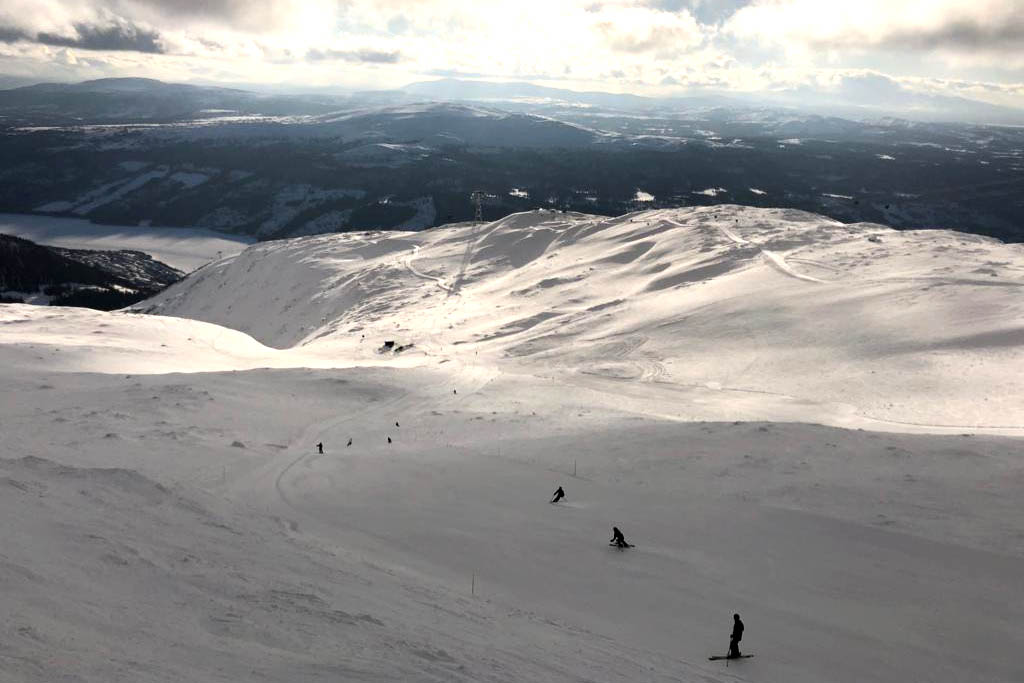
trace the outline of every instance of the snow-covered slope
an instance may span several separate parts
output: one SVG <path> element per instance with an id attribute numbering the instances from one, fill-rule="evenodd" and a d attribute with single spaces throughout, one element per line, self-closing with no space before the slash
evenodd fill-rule
<path id="1" fill-rule="evenodd" d="M 491 224 L 471 224 L 417 233 L 369 233 L 330 235 L 253 246 L 238 256 L 212 264 L 142 306 L 140 310 L 207 321 L 243 331 L 271 347 L 329 346 L 339 358 L 367 358 L 385 337 L 416 345 L 430 356 L 468 355 L 579 384 L 604 387 L 617 380 L 640 380 L 622 391 L 645 398 L 661 397 L 663 415 L 694 419 L 809 419 L 808 402 L 818 406 L 814 419 L 833 424 L 884 425 L 890 423 L 983 427 L 1024 427 L 1024 247 L 948 231 L 894 231 L 878 225 L 848 225 L 802 212 L 734 207 L 712 207 L 639 213 L 614 219 L 543 211 L 513 215 Z M 735 397 L 766 407 L 736 415 Z M 725 401 L 725 412 L 700 407 Z"/>
<path id="2" fill-rule="evenodd" d="M 204 267 L 145 306 L 173 317 L 0 305 L 0 514 L 0 607 L 8 624 L 0 646 L 0 678 L 18 681 L 631 681 L 842 683 L 1021 681 L 1024 667 L 1011 653 L 1024 644 L 1024 563 L 1020 304 L 1024 255 L 1020 247 L 948 232 L 894 232 L 879 226 L 848 226 L 807 214 L 722 207 L 605 218 L 544 212 L 420 233 L 336 235 L 260 244 Z M 726 650 L 733 611 L 748 624 L 742 647 L 757 657 L 726 665 L 706 658 Z M 625 553 L 606 546 L 614 524 L 637 546 Z M 558 484 L 569 494 L 561 505 L 546 503 Z M 407 348 L 380 353 L 386 339 Z"/>

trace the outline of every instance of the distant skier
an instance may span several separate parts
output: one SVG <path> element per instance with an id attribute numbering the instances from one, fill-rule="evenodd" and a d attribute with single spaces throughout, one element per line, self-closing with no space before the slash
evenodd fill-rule
<path id="1" fill-rule="evenodd" d="M 318 443 L 316 447 L 317 447 L 318 454 L 324 454 L 323 445 L 321 441 L 320 443 Z"/>
<path id="2" fill-rule="evenodd" d="M 618 528 L 613 526 L 613 536 L 608 544 L 613 545 L 620 549 L 630 548 L 632 546 L 626 542 L 622 533 Z"/>
<path id="3" fill-rule="evenodd" d="M 388 444 L 391 444 L 392 442 L 392 440 L 390 436 L 388 436 L 387 439 Z"/>
<path id="4" fill-rule="evenodd" d="M 565 492 L 560 485 L 557 490 L 554 492 L 552 500 L 549 502 L 554 503 L 558 503 L 561 499 L 565 497 Z"/>
<path id="5" fill-rule="evenodd" d="M 738 645 L 742 638 L 745 627 L 741 619 L 739 614 L 733 614 L 734 624 L 731 636 L 729 650 L 729 658 L 739 658 L 741 655 Z"/>
<path id="6" fill-rule="evenodd" d="M 398 421 L 396 421 L 395 424 L 396 427 L 399 427 L 400 426 Z"/>
<path id="7" fill-rule="evenodd" d="M 352 445 L 353 441 L 351 437 L 350 437 L 346 445 L 346 447 L 350 447 Z"/>

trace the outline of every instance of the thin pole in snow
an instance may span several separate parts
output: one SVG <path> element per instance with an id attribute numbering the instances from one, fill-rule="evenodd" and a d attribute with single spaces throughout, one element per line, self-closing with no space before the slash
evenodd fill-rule
<path id="1" fill-rule="evenodd" d="M 472 573 L 471 588 L 471 593 L 474 597 L 475 595 L 475 572 Z"/>
<path id="2" fill-rule="evenodd" d="M 576 477 L 577 471 L 577 462 L 575 458 L 574 460 L 574 466 L 573 473 L 573 477 Z"/>

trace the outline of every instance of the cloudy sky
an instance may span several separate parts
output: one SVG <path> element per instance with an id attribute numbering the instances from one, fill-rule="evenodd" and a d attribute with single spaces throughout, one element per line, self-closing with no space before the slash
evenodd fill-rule
<path id="1" fill-rule="evenodd" d="M 673 94 L 697 90 L 775 90 L 805 86 L 826 90 L 850 83 L 850 76 L 886 77 L 914 90 L 964 96 L 1024 108 L 1024 0 L 560 0 L 0 0 L 0 73 L 42 80 L 77 80 L 110 76 L 145 76 L 176 81 L 280 84 L 301 87 L 383 88 L 445 76 L 499 80 L 526 80 L 558 87 L 652 94 Z"/>

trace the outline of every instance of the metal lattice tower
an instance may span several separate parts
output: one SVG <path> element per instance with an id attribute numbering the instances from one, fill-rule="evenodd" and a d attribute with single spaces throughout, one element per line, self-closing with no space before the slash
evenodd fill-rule
<path id="1" fill-rule="evenodd" d="M 485 194 L 483 191 L 472 191 L 471 200 L 475 209 L 475 213 L 474 220 L 477 222 L 483 222 L 482 213 L 482 206 Z"/>

